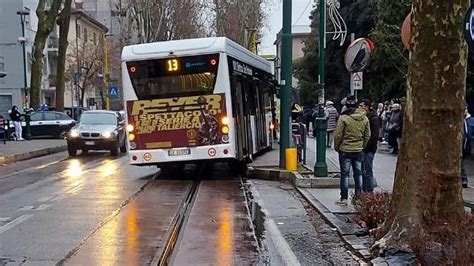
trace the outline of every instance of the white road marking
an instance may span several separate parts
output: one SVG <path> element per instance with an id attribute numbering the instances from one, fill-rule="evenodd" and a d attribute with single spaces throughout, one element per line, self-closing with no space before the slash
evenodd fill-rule
<path id="1" fill-rule="evenodd" d="M 49 204 L 45 204 L 38 206 L 35 210 L 41 211 L 39 210 L 45 210 L 51 207 L 53 205 Z"/>
<path id="2" fill-rule="evenodd" d="M 20 216 L 14 220 L 2 226 L 0 226 L 0 234 L 1 234 L 13 228 L 18 225 L 34 216 L 33 214 L 25 214 Z"/>
<path id="3" fill-rule="evenodd" d="M 16 211 L 27 211 L 32 210 L 36 207 L 34 206 L 24 206 L 20 208 Z"/>
<path id="4" fill-rule="evenodd" d="M 11 217 L 0 217 L 0 223 L 6 223 L 10 221 L 11 219 Z"/>

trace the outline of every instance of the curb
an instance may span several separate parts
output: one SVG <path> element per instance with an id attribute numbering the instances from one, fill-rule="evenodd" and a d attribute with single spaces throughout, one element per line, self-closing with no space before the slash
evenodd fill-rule
<path id="1" fill-rule="evenodd" d="M 67 150 L 67 145 L 60 145 L 62 146 L 57 146 L 38 150 L 27 152 L 10 155 L 0 156 L 0 165 L 4 165 L 12 163 L 26 160 L 30 159 L 44 156 L 56 153 L 62 152 Z"/>
<path id="2" fill-rule="evenodd" d="M 340 179 L 331 177 L 325 178 L 315 178 L 302 176 L 313 172 L 307 172 L 305 171 L 301 173 L 299 172 L 290 171 L 274 168 L 276 167 L 267 166 L 269 167 L 248 167 L 249 172 L 248 175 L 249 178 L 270 180 L 277 181 L 289 181 L 293 185 L 298 188 L 340 188 Z M 349 179 L 349 185 L 352 189 L 354 186 L 354 181 L 351 179 Z"/>

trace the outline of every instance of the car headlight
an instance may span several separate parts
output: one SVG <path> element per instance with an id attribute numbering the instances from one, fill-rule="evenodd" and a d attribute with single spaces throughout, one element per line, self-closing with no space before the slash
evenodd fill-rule
<path id="1" fill-rule="evenodd" d="M 76 130 L 71 130 L 70 132 L 70 136 L 74 138 L 79 137 L 79 132 Z"/>
<path id="2" fill-rule="evenodd" d="M 108 131 L 104 132 L 101 133 L 102 137 L 106 138 L 110 138 L 112 135 L 112 133 L 110 132 L 106 132 Z"/>

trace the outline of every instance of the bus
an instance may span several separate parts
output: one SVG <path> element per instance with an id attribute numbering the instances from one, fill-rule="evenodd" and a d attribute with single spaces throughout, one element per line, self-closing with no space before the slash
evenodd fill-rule
<path id="1" fill-rule="evenodd" d="M 124 47 L 121 60 L 128 138 L 127 142 L 129 159 L 132 165 L 157 165 L 161 168 L 209 160 L 221 160 L 232 162 L 247 163 L 254 156 L 270 148 L 272 144 L 272 123 L 274 108 L 275 83 L 271 63 L 225 37 L 217 37 L 167 41 L 134 45 Z"/>

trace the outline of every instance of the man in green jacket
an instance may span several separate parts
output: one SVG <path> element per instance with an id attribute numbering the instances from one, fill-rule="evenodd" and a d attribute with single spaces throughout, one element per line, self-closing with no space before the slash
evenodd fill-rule
<path id="1" fill-rule="evenodd" d="M 351 165 L 354 173 L 355 189 L 355 194 L 357 195 L 361 192 L 363 151 L 369 140 L 371 135 L 369 122 L 365 110 L 361 108 L 357 109 L 357 102 L 354 96 L 348 96 L 346 102 L 346 109 L 341 115 L 337 124 L 334 143 L 335 149 L 339 154 L 339 159 L 341 175 L 340 183 L 341 195 L 340 200 L 335 203 L 338 205 L 347 206 L 347 204 L 349 186 L 348 182 Z"/>

